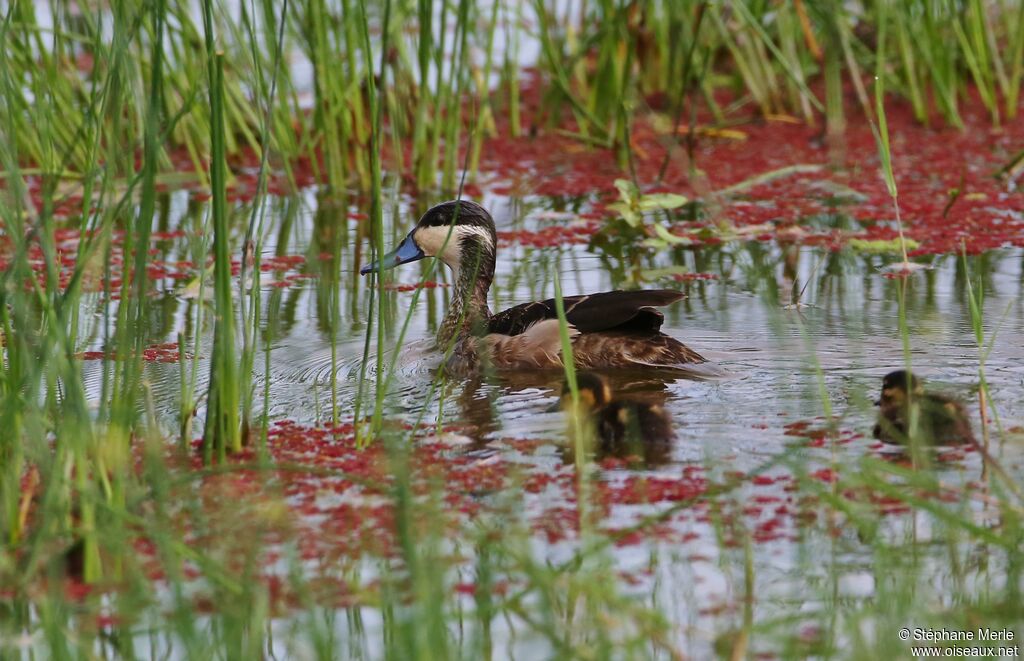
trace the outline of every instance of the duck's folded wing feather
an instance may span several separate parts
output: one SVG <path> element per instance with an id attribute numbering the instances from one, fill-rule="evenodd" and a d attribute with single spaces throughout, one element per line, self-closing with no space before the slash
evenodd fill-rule
<path id="1" fill-rule="evenodd" d="M 545 320 L 530 327 L 526 332 L 513 336 L 501 334 L 489 334 L 480 340 L 487 349 L 487 354 L 493 366 L 500 369 L 530 369 L 559 368 L 563 367 L 560 325 L 554 320 Z M 568 331 L 570 341 L 576 338 L 580 333 L 570 325 Z"/>
<path id="2" fill-rule="evenodd" d="M 658 331 L 639 332 L 629 331 L 611 331 L 581 335 L 574 341 L 574 357 L 577 368 L 590 369 L 613 368 L 636 368 L 649 367 L 674 369 L 706 362 L 702 356 L 672 337 Z"/>
<path id="3" fill-rule="evenodd" d="M 656 308 L 676 302 L 684 297 L 684 293 L 673 290 L 638 290 L 634 291 L 615 291 L 564 297 L 567 322 L 583 334 L 614 330 L 658 331 L 663 323 L 664 317 Z M 518 335 L 534 324 L 545 320 L 557 318 L 555 299 L 522 304 L 508 309 L 492 317 L 489 323 L 488 332 L 506 335 Z"/>

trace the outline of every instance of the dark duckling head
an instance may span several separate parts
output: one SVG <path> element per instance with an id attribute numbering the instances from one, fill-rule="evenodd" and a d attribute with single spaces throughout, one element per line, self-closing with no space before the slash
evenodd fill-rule
<path id="1" fill-rule="evenodd" d="M 905 401 L 908 393 L 915 395 L 923 395 L 923 381 L 908 370 L 897 370 L 889 373 L 883 378 L 881 396 L 875 405 L 882 405 L 888 403 L 897 404 Z"/>
<path id="2" fill-rule="evenodd" d="M 585 412 L 592 412 L 603 408 L 608 405 L 612 398 L 610 386 L 604 377 L 590 372 L 579 372 L 576 376 L 578 402 Z M 560 408 L 567 411 L 572 405 L 572 392 L 567 380 L 563 385 L 560 401 Z"/>

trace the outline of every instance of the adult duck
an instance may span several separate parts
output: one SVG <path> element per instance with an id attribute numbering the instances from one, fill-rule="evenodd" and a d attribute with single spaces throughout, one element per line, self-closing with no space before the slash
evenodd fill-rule
<path id="1" fill-rule="evenodd" d="M 454 271 L 454 291 L 451 303 L 436 335 L 437 347 L 450 352 L 446 367 L 457 372 L 473 371 L 485 364 L 497 369 L 538 369 L 562 367 L 562 348 L 555 299 L 521 304 L 492 316 L 486 299 L 495 273 L 497 238 L 492 216 L 480 205 L 465 199 L 442 203 L 429 209 L 396 249 L 361 269 L 363 275 L 430 257 L 437 257 Z M 653 367 L 676 368 L 706 361 L 701 355 L 659 330 L 665 317 L 656 309 L 683 299 L 683 293 L 672 290 L 641 290 L 637 291 L 615 291 L 563 297 L 565 312 L 576 367 L 586 369 Z"/>
<path id="2" fill-rule="evenodd" d="M 873 431 L 874 438 L 884 442 L 905 445 L 909 443 L 909 425 L 912 403 L 917 409 L 917 438 L 925 445 L 976 445 L 968 415 L 963 404 L 949 395 L 924 391 L 924 381 L 905 369 L 888 373 L 883 379 L 881 395 L 876 404 L 879 408 L 878 419 Z"/>

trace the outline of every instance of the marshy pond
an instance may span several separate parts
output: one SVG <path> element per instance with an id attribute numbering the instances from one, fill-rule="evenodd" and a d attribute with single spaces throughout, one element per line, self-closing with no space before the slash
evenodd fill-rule
<path id="1" fill-rule="evenodd" d="M 0 572 L 0 658 L 708 659 L 907 658 L 921 654 L 1017 656 L 1024 619 L 1024 122 L 1020 122 L 1024 11 L 1019 2 L 912 3 L 706 2 L 351 2 L 235 3 L 13 3 L 0 19 Z M 493 215 L 497 245 L 488 305 L 494 313 L 526 302 L 616 290 L 670 289 L 661 331 L 708 359 L 695 365 L 598 370 L 619 403 L 671 419 L 668 442 L 603 452 L 560 407 L 573 368 L 449 371 L 434 339 L 457 292 L 450 269 L 430 257 L 364 276 L 359 269 L 401 243 L 428 209 L 453 197 L 478 203 Z M 885 375 L 911 368 L 937 403 L 972 429 L 970 443 L 910 449 L 875 438 Z M 935 632 L 973 632 L 977 646 Z"/>
<path id="2" fill-rule="evenodd" d="M 468 622 L 477 593 L 480 530 L 515 530 L 541 568 L 574 562 L 603 581 L 613 576 L 620 599 L 641 599 L 664 617 L 674 636 L 663 644 L 706 653 L 735 642 L 746 607 L 754 619 L 788 619 L 767 645 L 824 646 L 816 612 L 838 602 L 873 602 L 890 582 L 942 607 L 964 582 L 1002 591 L 1016 559 L 1001 552 L 948 546 L 944 518 L 905 501 L 892 485 L 910 483 L 920 499 L 933 499 L 971 525 L 985 526 L 1000 516 L 987 496 L 984 461 L 973 448 L 945 448 L 928 471 L 915 472 L 902 452 L 871 437 L 882 375 L 910 362 L 930 386 L 962 398 L 981 437 L 978 398 L 980 354 L 969 296 L 983 297 L 984 369 L 990 395 L 990 446 L 1006 471 L 1019 476 L 1024 402 L 1023 251 L 1015 246 L 917 259 L 928 268 L 905 275 L 885 270 L 897 256 L 796 240 L 777 232 L 653 251 L 634 236 L 609 256 L 592 196 L 479 195 L 494 217 L 500 238 L 491 309 L 552 297 L 557 277 L 566 296 L 646 284 L 681 289 L 687 298 L 665 309 L 665 331 L 703 353 L 710 362 L 689 372 L 657 369 L 606 371 L 615 393 L 664 406 L 675 421 L 671 449 L 654 457 L 597 457 L 587 471 L 585 514 L 563 413 L 553 411 L 565 376 L 559 371 L 512 371 L 484 377 L 443 379 L 432 338 L 452 294 L 449 270 L 426 262 L 392 270 L 384 283 L 387 328 L 382 365 L 365 333 L 377 290 L 357 269 L 372 251 L 361 229 L 364 209 L 313 189 L 270 199 L 258 278 L 261 347 L 251 378 L 256 402 L 267 402 L 268 436 L 250 443 L 245 458 L 266 452 L 280 463 L 339 474 L 267 473 L 244 462 L 222 499 L 256 492 L 288 509 L 288 536 L 260 550 L 271 559 L 261 572 L 285 606 L 303 589 L 329 601 L 354 591 L 323 633 L 357 643 L 370 657 L 387 624 L 385 612 L 358 599 L 361 584 L 378 585 L 390 545 L 394 511 L 386 494 L 387 450 L 356 447 L 354 402 L 372 411 L 376 379 L 387 379 L 383 415 L 389 426 L 404 426 L 413 484 L 440 507 L 418 516 L 440 518 L 451 536 L 435 539 L 431 557 L 449 567 L 450 585 Z M 185 346 L 185 376 L 202 393 L 209 372 L 211 307 L 192 282 L 198 257 L 208 251 L 199 230 L 206 208 L 187 190 L 164 195 L 151 253 L 154 287 L 148 306 L 144 379 L 149 401 L 168 439 L 179 433 L 182 368 L 177 342 Z M 104 295 L 83 296 L 80 314 L 84 385 L 95 400 L 114 361 L 104 360 Z M 822 212 L 793 220 L 812 237 L 864 231 L 848 211 L 858 203 L 819 198 Z M 552 642 L 513 617 L 491 627 L 495 654 L 544 654 Z M 405 235 L 422 208 L 398 193 L 386 216 L 389 246 Z M 490 576 L 497 601 L 525 588 L 515 567 Z M 528 612 L 543 600 L 527 593 L 516 596 Z M 286 635 L 295 615 L 286 610 L 275 623 Z M 635 637 L 635 622 L 610 636 Z M 241 202 L 234 212 L 245 218 L 250 208 Z M 879 553 L 895 561 L 879 568 Z M 951 569 L 951 552 L 964 564 Z"/>

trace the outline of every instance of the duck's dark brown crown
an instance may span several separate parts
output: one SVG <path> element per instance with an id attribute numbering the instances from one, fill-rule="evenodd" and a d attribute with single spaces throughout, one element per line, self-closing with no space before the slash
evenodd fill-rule
<path id="1" fill-rule="evenodd" d="M 492 218 L 488 211 L 478 204 L 469 200 L 452 200 L 436 205 L 423 214 L 417 224 L 422 227 L 437 227 L 455 224 L 461 226 L 479 227 L 486 230 L 495 239 L 495 226 Z"/>

